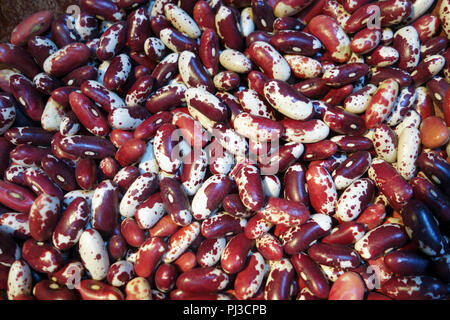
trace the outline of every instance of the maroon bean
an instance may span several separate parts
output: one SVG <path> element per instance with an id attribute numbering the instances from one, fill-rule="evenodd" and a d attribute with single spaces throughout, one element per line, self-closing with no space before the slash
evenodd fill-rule
<path id="1" fill-rule="evenodd" d="M 328 296 L 330 288 L 327 278 L 324 275 L 320 267 L 307 255 L 303 253 L 299 253 L 291 257 L 291 261 L 296 271 L 298 276 L 304 281 L 307 287 L 315 297 L 316 296 L 321 299 L 326 299 Z"/>
<path id="2" fill-rule="evenodd" d="M 50 273 L 55 271 L 59 269 L 62 262 L 62 258 L 60 253 L 50 244 L 29 239 L 23 244 L 22 251 L 23 259 L 35 270 L 42 273 Z"/>
<path id="3" fill-rule="evenodd" d="M 397 210 L 403 207 L 413 195 L 413 189 L 391 165 L 382 159 L 374 159 L 368 171 L 369 178 L 373 180 L 378 188 L 386 197 L 393 208 Z"/>
<path id="4" fill-rule="evenodd" d="M 328 51 L 329 51 L 333 60 L 334 61 L 342 63 L 347 62 L 350 57 L 350 41 L 348 37 L 335 19 L 331 17 L 323 15 L 318 15 L 311 20 L 309 24 L 309 32 L 320 40 Z"/>
<path id="5" fill-rule="evenodd" d="M 144 48 L 144 44 L 145 40 L 149 37 L 151 33 L 149 16 L 143 7 L 142 7 L 135 10 L 128 16 L 127 21 L 128 25 L 127 44 L 132 51 L 142 52 Z"/>
<path id="6" fill-rule="evenodd" d="M 206 268 L 194 268 L 181 274 L 177 279 L 176 284 L 177 288 L 192 293 L 213 293 L 224 289 L 228 285 L 229 281 L 229 276 L 221 270 L 213 267 Z"/>
<path id="7" fill-rule="evenodd" d="M 52 155 L 48 154 L 42 158 L 41 162 L 41 166 L 47 175 L 61 188 L 66 191 L 71 191 L 77 188 L 74 170 L 62 161 Z"/>
<path id="8" fill-rule="evenodd" d="M 121 21 L 113 24 L 101 35 L 100 40 L 96 53 L 97 58 L 101 60 L 110 60 L 119 53 L 125 44 L 127 36 L 127 22 Z"/>
<path id="9" fill-rule="evenodd" d="M 68 74 L 62 79 L 65 84 L 69 86 L 71 86 L 80 87 L 84 81 L 97 79 L 97 77 L 98 73 L 96 68 L 92 66 L 87 65 L 78 68 L 74 70 Z"/>
<path id="10" fill-rule="evenodd" d="M 75 29 L 73 24 L 75 19 L 71 16 L 64 14 L 52 21 L 51 29 L 52 39 L 59 48 L 62 48 L 68 45 L 77 41 L 78 40 L 78 36 Z"/>
<path id="11" fill-rule="evenodd" d="M 254 22 L 257 30 L 272 32 L 275 19 L 272 7 L 268 5 L 267 1 L 256 0 L 258 1 L 251 1 L 252 14 L 253 14 L 255 18 Z"/>
<path id="12" fill-rule="evenodd" d="M 59 77 L 65 75 L 80 66 L 84 65 L 87 61 L 90 56 L 90 50 L 85 44 L 76 42 L 67 45 L 48 57 L 45 61 L 43 65 L 44 71 L 52 75 Z"/>
<path id="13" fill-rule="evenodd" d="M 122 53 L 114 57 L 108 67 L 105 73 L 103 80 L 104 85 L 108 90 L 112 90 L 116 89 L 125 84 L 126 80 L 127 80 L 131 70 L 131 62 L 130 57 L 126 54 Z"/>
<path id="14" fill-rule="evenodd" d="M 121 108 L 126 106 L 125 102 L 115 93 L 107 89 L 100 83 L 96 81 L 90 80 L 82 82 L 81 87 L 82 93 L 88 97 L 93 100 L 98 104 L 105 110 L 109 112 L 117 108 Z"/>
<path id="15" fill-rule="evenodd" d="M 380 17 L 381 27 L 385 27 L 395 25 L 400 23 L 404 21 L 408 18 L 412 10 L 412 2 L 408 0 L 388 0 L 378 4 L 380 11 Z"/>
<path id="16" fill-rule="evenodd" d="M 163 292 L 169 292 L 175 287 L 176 281 L 178 274 L 178 272 L 176 268 L 173 264 L 162 264 L 156 269 L 155 274 L 155 284 L 158 289 L 159 290 Z"/>
<path id="17" fill-rule="evenodd" d="M 29 39 L 34 36 L 40 35 L 46 32 L 46 31 L 50 26 L 51 22 L 53 19 L 53 13 L 50 11 L 39 11 L 29 16 L 24 19 L 15 27 L 11 33 L 11 44 L 20 46 L 26 44 Z"/>
<path id="18" fill-rule="evenodd" d="M 34 87 L 40 92 L 47 95 L 51 95 L 52 92 L 56 89 L 61 86 L 61 84 L 59 80 L 52 76 L 45 73 L 39 73 L 34 77 L 32 82 L 33 82 Z"/>
<path id="19" fill-rule="evenodd" d="M 116 182 L 120 189 L 122 193 L 125 193 L 132 184 L 140 175 L 139 169 L 136 167 L 132 166 L 128 166 L 123 168 L 115 175 L 115 176 L 113 180 Z"/>
<path id="20" fill-rule="evenodd" d="M 360 78 L 365 75 L 369 71 L 369 67 L 364 63 L 347 63 L 347 64 L 335 67 L 325 71 L 322 77 L 326 82 L 330 86 L 341 86 L 349 84 Z"/>
<path id="21" fill-rule="evenodd" d="M 332 244 L 318 243 L 313 245 L 309 248 L 307 252 L 310 257 L 315 261 L 320 264 L 334 267 L 344 269 L 350 268 L 354 268 L 360 265 L 361 260 L 357 252 L 350 248 L 340 245 Z"/>
<path id="22" fill-rule="evenodd" d="M 94 1 L 90 0 L 81 0 L 80 5 L 83 10 L 93 15 L 99 16 L 103 18 L 108 21 L 117 21 L 121 20 L 124 16 L 125 12 L 121 9 L 120 9 L 116 3 L 106 0 L 98 0 Z"/>
<path id="23" fill-rule="evenodd" d="M 419 167 L 425 174 L 429 179 L 445 192 L 445 194 L 450 195 L 450 187 L 448 183 L 450 182 L 450 166 L 443 158 L 436 154 L 432 152 L 425 152 L 420 154 L 418 158 L 417 163 Z"/>
<path id="24" fill-rule="evenodd" d="M 97 166 L 93 159 L 88 158 L 84 159 L 80 159 L 77 163 L 75 170 L 75 174 L 76 180 L 78 184 L 82 189 L 86 190 L 90 190 L 94 188 L 97 183 Z"/>
<path id="25" fill-rule="evenodd" d="M 36 196 L 27 189 L 11 183 L 3 181 L 0 181 L 0 203 L 16 211 L 28 214 L 32 206 Z"/>
<path id="26" fill-rule="evenodd" d="M 80 283 L 77 289 L 80 295 L 83 300 L 124 300 L 124 296 L 122 292 L 118 288 L 109 285 L 105 283 L 98 280 L 88 279 L 83 279 Z M 98 2 L 103 2 L 101 1 L 95 1 Z M 110 3 L 109 1 L 106 3 Z"/>
<path id="27" fill-rule="evenodd" d="M 135 219 L 131 218 L 125 218 L 122 222 L 120 226 L 121 233 L 125 240 L 128 244 L 129 245 L 133 247 L 139 247 L 145 240 L 145 234 L 143 230 L 139 228 L 139 227 Z"/>
<path id="28" fill-rule="evenodd" d="M 215 25 L 219 36 L 222 40 L 227 48 L 236 50 L 243 51 L 244 45 L 244 40 L 239 30 L 237 18 L 236 17 L 231 9 L 223 5 L 222 5 L 217 12 L 215 16 Z"/>
<path id="29" fill-rule="evenodd" d="M 428 260 L 422 256 L 416 253 L 402 250 L 398 250 L 388 253 L 384 258 L 384 262 L 388 268 L 396 274 L 409 276 L 410 275 L 424 275 L 429 264 Z"/>
<path id="30" fill-rule="evenodd" d="M 33 294 L 37 300 L 77 300 L 77 296 L 74 291 L 67 288 L 49 280 L 41 280 L 34 286 L 33 290 Z"/>
<path id="31" fill-rule="evenodd" d="M 358 222 L 348 221 L 350 222 L 344 222 L 340 224 L 334 229 L 332 230 L 330 234 L 326 236 L 322 239 L 322 243 L 326 243 L 346 245 L 353 244 L 359 240 L 363 236 L 366 231 L 367 227 L 363 224 Z"/>
<path id="32" fill-rule="evenodd" d="M 71 202 L 63 212 L 53 232 L 52 239 L 53 245 L 59 250 L 64 251 L 74 246 L 78 241 L 85 226 L 87 225 L 90 211 L 87 201 L 79 196 Z"/>
<path id="33" fill-rule="evenodd" d="M 40 69 L 33 59 L 25 50 L 20 47 L 5 43 L 0 43 L 0 63 L 1 63 L 9 67 L 17 69 L 30 79 L 34 78 L 34 76 L 40 72 Z"/>
<path id="34" fill-rule="evenodd" d="M 447 289 L 444 283 L 432 277 L 423 275 L 424 276 L 402 276 L 394 277 L 382 285 L 381 290 L 383 293 L 394 299 L 401 300 L 419 300 L 442 299 L 447 293 Z"/>
<path id="35" fill-rule="evenodd" d="M 255 240 L 247 238 L 244 233 L 239 233 L 231 238 L 228 242 L 221 256 L 221 266 L 222 270 L 229 274 L 234 274 L 240 272 L 245 266 L 247 261 L 247 257 L 250 251 L 255 244 Z"/>
<path id="36" fill-rule="evenodd" d="M 418 248 L 428 256 L 441 256 L 449 252 L 449 245 L 439 229 L 438 224 L 429 208 L 421 202 L 417 200 L 410 200 L 402 211 L 402 218 L 405 225 L 405 228 L 410 238 L 418 244 Z"/>
<path id="37" fill-rule="evenodd" d="M 177 53 L 181 53 L 182 51 L 186 51 L 198 52 L 198 46 L 197 41 L 170 27 L 166 27 L 159 31 L 159 37 L 166 47 L 173 51 Z"/>
<path id="38" fill-rule="evenodd" d="M 122 167 L 127 166 L 139 160 L 145 152 L 146 148 L 146 145 L 144 141 L 137 139 L 131 139 L 124 145 L 120 147 L 116 154 L 115 158 Z"/>
<path id="39" fill-rule="evenodd" d="M 152 237 L 142 244 L 137 253 L 136 260 L 134 265 L 136 274 L 141 277 L 147 277 L 151 274 L 163 255 L 168 249 L 167 244 L 160 239 L 162 238 Z"/>
<path id="40" fill-rule="evenodd" d="M 82 94 L 77 92 L 72 92 L 69 96 L 69 102 L 72 109 L 83 126 L 90 132 L 95 135 L 100 136 L 106 136 L 109 132 L 109 127 L 107 121 L 100 111 L 89 98 Z"/>
<path id="41" fill-rule="evenodd" d="M 40 36 L 34 36 L 29 39 L 27 43 L 27 47 L 30 53 L 39 65 L 42 66 L 46 58 L 57 51 L 59 50 L 55 43 L 51 40 L 47 38 Z"/>
<path id="42" fill-rule="evenodd" d="M 405 244 L 409 240 L 403 226 L 391 223 L 387 223 L 373 229 L 368 232 L 359 240 L 355 243 L 355 250 L 365 259 L 374 259 L 384 254 L 387 250 L 391 250 L 394 248 L 400 247 Z"/>
<path id="43" fill-rule="evenodd" d="M 327 216 L 323 214 L 313 214 L 311 220 L 301 225 L 295 226 L 293 228 L 289 229 L 281 235 L 284 251 L 288 254 L 295 254 L 307 249 L 310 245 L 322 237 L 328 234 L 331 228 L 332 224 L 331 219 Z"/>
<path id="44" fill-rule="evenodd" d="M 152 73 L 152 75 L 155 79 L 155 88 L 160 88 L 164 86 L 172 79 L 178 74 L 178 63 L 179 53 L 171 53 L 165 57 L 162 61 L 157 64 Z"/>
<path id="45" fill-rule="evenodd" d="M 109 141 L 101 137 L 93 136 L 73 135 L 75 136 L 66 137 L 62 138 L 60 143 L 60 147 L 63 151 L 76 156 L 84 158 L 102 159 L 106 157 L 115 155 L 116 150 L 113 144 Z"/>
<path id="46" fill-rule="evenodd" d="M 356 151 L 343 162 L 332 172 L 332 176 L 336 186 L 337 190 L 342 190 L 346 188 L 354 181 L 362 176 L 368 169 L 371 163 L 371 154 L 367 151 Z"/>
<path id="47" fill-rule="evenodd" d="M 222 237 L 228 235 L 232 235 L 240 233 L 243 231 L 246 220 L 241 218 L 235 217 L 226 213 L 218 214 L 214 216 L 204 220 L 201 225 L 201 234 L 206 238 L 210 239 Z"/>
<path id="48" fill-rule="evenodd" d="M 117 260 L 121 259 L 125 256 L 127 248 L 127 244 L 124 238 L 120 235 L 114 235 L 109 239 L 108 248 L 111 257 Z"/>
<path id="49" fill-rule="evenodd" d="M 284 197 L 288 200 L 299 202 L 305 205 L 308 205 L 308 197 L 307 192 L 305 186 L 305 174 L 306 170 L 305 166 L 299 163 L 297 163 L 290 166 L 285 172 L 283 180 L 285 188 L 284 189 Z"/>
<path id="50" fill-rule="evenodd" d="M 55 228 L 59 217 L 60 205 L 61 207 L 60 201 L 57 197 L 46 194 L 40 194 L 35 200 L 30 210 L 29 217 L 29 224 L 30 232 L 33 238 L 37 241 L 44 241 L 50 239 Z"/>
<path id="51" fill-rule="evenodd" d="M 10 79 L 10 84 L 12 93 L 16 99 L 24 108 L 26 113 L 32 120 L 39 121 L 41 117 L 44 108 L 44 104 L 42 98 L 39 93 L 34 87 L 31 81 L 24 77 L 20 75 L 13 75 Z"/>
<path id="52" fill-rule="evenodd" d="M 426 179 L 422 177 L 415 177 L 410 180 L 410 183 L 413 188 L 414 194 L 414 198 L 423 202 L 432 210 L 434 214 L 440 221 L 445 222 L 450 222 L 450 199 L 444 194 L 435 186 Z"/>
<path id="53" fill-rule="evenodd" d="M 323 121 L 329 126 L 331 130 L 341 134 L 352 135 L 361 135 L 365 132 L 366 128 L 364 122 L 360 117 L 356 115 L 336 107 L 328 107 L 323 116 Z"/>
<path id="54" fill-rule="evenodd" d="M 281 52 L 288 54 L 299 54 L 309 56 L 313 56 L 319 51 L 321 47 L 321 43 L 318 38 L 308 33 L 300 31 L 296 31 L 291 29 L 292 30 L 283 30 L 278 32 L 273 36 L 271 37 L 270 42 L 275 48 Z"/>
<path id="55" fill-rule="evenodd" d="M 271 265 L 269 273 L 266 282 L 264 290 L 264 299 L 269 300 L 288 300 L 290 297 L 292 281 L 295 273 L 295 271 L 292 265 L 288 259 L 284 258 L 282 260 L 276 261 Z"/>
<path id="56" fill-rule="evenodd" d="M 160 182 L 161 197 L 166 207 L 174 222 L 179 225 L 184 226 L 190 224 L 192 219 L 192 215 L 189 201 L 185 192 L 183 191 L 181 183 L 173 178 L 163 178 Z"/>

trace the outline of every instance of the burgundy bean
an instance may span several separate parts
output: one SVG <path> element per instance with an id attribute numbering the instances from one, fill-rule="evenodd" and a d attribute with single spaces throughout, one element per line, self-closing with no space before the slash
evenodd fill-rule
<path id="1" fill-rule="evenodd" d="M 433 212 L 437 219 L 443 222 L 447 222 L 450 221 L 450 201 L 447 195 L 443 193 L 435 186 L 425 178 L 421 177 L 415 177 L 410 180 L 410 183 L 413 188 L 414 194 L 414 198 L 421 201 L 427 205 Z"/>
<path id="2" fill-rule="evenodd" d="M 159 290 L 163 292 L 169 292 L 175 287 L 176 281 L 178 274 L 178 272 L 176 268 L 173 264 L 162 264 L 156 269 L 155 276 L 155 284 L 158 289 Z"/>
<path id="3" fill-rule="evenodd" d="M 174 222 L 179 225 L 183 226 L 190 225 L 192 218 L 191 207 L 186 194 L 183 190 L 180 182 L 172 178 L 164 178 L 160 183 L 161 196 L 164 203 Z"/>
<path id="4" fill-rule="evenodd" d="M 321 299 L 327 299 L 330 289 L 330 287 L 327 279 L 324 275 L 320 267 L 307 255 L 303 253 L 299 253 L 291 257 L 291 261 L 296 271 L 298 276 L 305 282 L 306 286 L 311 292 L 315 296 Z"/>
<path id="5" fill-rule="evenodd" d="M 54 230 L 52 237 L 52 244 L 59 250 L 64 251 L 74 246 L 78 241 L 84 228 L 88 222 L 89 214 L 90 212 L 88 204 L 86 200 L 80 197 L 78 197 L 71 202 L 63 212 Z"/>
<path id="6" fill-rule="evenodd" d="M 167 244 L 159 238 L 155 237 L 151 237 L 142 244 L 137 253 L 136 260 L 134 265 L 136 274 L 141 277 L 147 277 L 151 274 L 163 255 L 168 249 Z"/>
<path id="7" fill-rule="evenodd" d="M 196 40 L 193 39 L 186 36 L 182 33 L 170 27 L 165 27 L 159 31 L 159 38 L 165 46 L 176 53 L 181 53 L 182 51 L 186 51 L 197 52 L 199 47 Z"/>
<path id="8" fill-rule="evenodd" d="M 45 73 L 38 73 L 32 80 L 34 87 L 40 92 L 47 95 L 51 95 L 52 91 L 56 89 L 61 86 L 61 82 L 59 80 L 52 76 Z"/>
<path id="9" fill-rule="evenodd" d="M 317 166 L 310 166 L 306 172 L 306 180 L 308 187 L 308 191 L 311 204 L 316 211 L 321 213 L 330 214 L 335 211 L 335 206 L 337 202 L 337 194 L 336 187 L 332 178 L 328 171 L 325 168 Z"/>
<path id="10" fill-rule="evenodd" d="M 130 73 L 131 69 L 131 60 L 127 54 L 122 53 L 114 57 L 108 67 L 106 71 L 103 79 L 103 83 L 105 87 L 109 90 L 113 90 L 118 88 L 123 85 L 124 85 Z"/>
<path id="11" fill-rule="evenodd" d="M 109 285 L 105 283 L 98 280 L 90 279 L 85 279 L 80 282 L 78 289 L 77 289 L 80 295 L 83 300 L 124 300 L 124 296 L 122 292 L 118 288 Z"/>
<path id="12" fill-rule="evenodd" d="M 197 88 L 200 90 L 205 90 L 211 94 L 216 91 L 211 77 L 201 62 L 201 61 L 193 52 L 189 51 L 184 51 L 180 53 L 178 61 L 178 67 L 181 78 L 188 88 Z"/>
<path id="13" fill-rule="evenodd" d="M 92 202 L 92 227 L 94 228 L 103 234 L 111 234 L 118 225 L 118 212 L 117 210 L 119 194 L 119 189 L 117 184 L 110 180 L 103 180 L 94 190 Z"/>
<path id="14" fill-rule="evenodd" d="M 245 269 L 238 273 L 234 282 L 234 288 L 236 297 L 243 300 L 251 298 L 257 294 L 263 284 L 263 280 L 268 268 L 261 254 L 257 253 L 253 253 L 250 258 L 248 264 Z"/>
<path id="15" fill-rule="evenodd" d="M 90 56 L 90 50 L 85 44 L 76 42 L 67 45 L 51 55 L 44 61 L 43 67 L 44 71 L 52 75 L 59 77 L 65 75 L 80 66 L 84 65 L 87 61 Z"/>
<path id="16" fill-rule="evenodd" d="M 178 289 L 192 293 L 213 293 L 222 290 L 226 287 L 229 282 L 229 276 L 221 270 L 213 267 L 206 268 L 195 268 L 183 273 L 177 278 L 176 285 Z"/>
<path id="17" fill-rule="evenodd" d="M 368 232 L 359 240 L 355 244 L 355 250 L 365 259 L 373 259 L 377 258 L 382 255 L 388 250 L 392 250 L 394 248 L 400 247 L 405 244 L 409 240 L 403 226 L 397 224 L 387 223 L 373 229 Z"/>
<path id="18" fill-rule="evenodd" d="M 129 245 L 133 247 L 140 247 L 140 245 L 144 242 L 146 237 L 144 231 L 140 229 L 135 219 L 131 218 L 126 218 L 121 222 L 120 229 L 121 235 L 123 236 L 125 240 L 128 244 Z"/>
<path id="19" fill-rule="evenodd" d="M 15 27 L 11 33 L 11 44 L 20 46 L 26 44 L 31 37 L 43 34 L 49 28 L 51 23 L 53 19 L 53 13 L 50 11 L 39 11 L 29 16 L 24 19 Z"/>
<path id="20" fill-rule="evenodd" d="M 77 41 L 78 39 L 78 35 L 76 32 L 74 23 L 76 19 L 72 15 L 64 14 L 59 17 L 53 20 L 51 28 L 52 39 L 59 48 L 62 48 L 68 45 Z"/>
<path id="21" fill-rule="evenodd" d="M 377 158 L 373 160 L 368 172 L 369 178 L 373 180 L 378 188 L 386 197 L 393 208 L 397 210 L 403 207 L 413 195 L 413 189 L 391 165 L 385 161 Z"/>
<path id="22" fill-rule="evenodd" d="M 1 266 L 7 268 L 6 271 L 9 271 L 9 267 L 17 260 L 20 259 L 20 248 L 10 235 L 6 234 L 7 233 L 0 232 L 0 248 L 2 251 L 0 258 Z M 1 270 L 0 273 L 2 274 L 0 282 L 0 288 L 6 289 L 6 284 L 3 283 L 3 274 L 4 270 L 0 266 Z"/>
<path id="23" fill-rule="evenodd" d="M 432 152 L 425 152 L 421 154 L 420 153 L 417 163 L 419 167 L 425 174 L 428 178 L 440 188 L 448 195 L 450 194 L 450 189 L 448 185 L 450 174 L 450 167 L 448 163 L 444 159 L 438 155 Z"/>
<path id="24" fill-rule="evenodd" d="M 42 273 L 50 273 L 55 271 L 59 269 L 62 262 L 62 258 L 60 253 L 50 244 L 29 239 L 23 244 L 22 251 L 23 259 L 35 270 Z"/>
<path id="25" fill-rule="evenodd" d="M 372 76 L 370 80 L 370 83 L 377 85 L 383 81 L 387 79 L 392 78 L 397 81 L 401 88 L 410 85 L 412 81 L 410 74 L 404 70 L 398 68 L 388 67 L 377 67 L 372 70 Z"/>
<path id="26" fill-rule="evenodd" d="M 363 279 L 355 272 L 350 271 L 344 273 L 338 277 L 332 286 L 330 290 L 328 300 L 363 300 L 366 287 L 365 287 Z"/>
<path id="27" fill-rule="evenodd" d="M 96 68 L 92 66 L 87 65 L 78 68 L 74 70 L 68 74 L 62 79 L 65 84 L 69 86 L 71 86 L 80 87 L 84 81 L 97 79 L 97 77 L 98 73 Z"/>
<path id="28" fill-rule="evenodd" d="M 382 285 L 381 290 L 383 293 L 394 299 L 401 300 L 420 300 L 441 299 L 447 294 L 447 289 L 444 283 L 432 277 L 423 275 L 424 276 L 402 276 L 394 277 Z"/>
<path id="29" fill-rule="evenodd" d="M 247 238 L 244 233 L 239 233 L 231 238 L 228 242 L 225 248 L 222 253 L 221 258 L 221 266 L 222 270 L 229 274 L 234 274 L 240 272 L 245 266 L 247 261 L 247 257 L 250 251 L 255 244 L 255 240 Z"/>
<path id="30" fill-rule="evenodd" d="M 278 80 L 285 81 L 289 78 L 291 74 L 291 70 L 289 65 L 285 59 L 281 55 L 271 44 L 261 41 L 254 41 L 246 50 L 246 54 L 256 65 L 260 67 L 269 78 Z"/>
<path id="31" fill-rule="evenodd" d="M 52 155 L 48 154 L 42 158 L 41 162 L 41 166 L 47 175 L 61 188 L 66 191 L 71 191 L 77 188 L 74 170 L 62 161 Z"/>
<path id="32" fill-rule="evenodd" d="M 90 190 L 94 188 L 97 183 L 97 166 L 95 162 L 89 158 L 84 159 L 80 159 L 77 163 L 75 170 L 75 174 L 76 180 L 78 184 L 82 189 L 86 190 Z"/>
<path id="33" fill-rule="evenodd" d="M 93 136 L 73 135 L 75 136 L 65 137 L 61 139 L 60 146 L 61 150 L 70 154 L 83 158 L 102 159 L 109 156 L 114 156 L 116 150 L 113 144 L 109 141 L 101 137 Z"/>
<path id="34" fill-rule="evenodd" d="M 32 120 L 39 121 L 43 113 L 44 105 L 42 98 L 38 91 L 34 88 L 33 83 L 23 76 L 19 75 L 13 75 L 10 79 L 11 92 L 19 103 L 24 107 L 26 113 Z"/>
<path id="35" fill-rule="evenodd" d="M 328 51 L 331 53 L 331 56 L 334 61 L 342 63 L 346 62 L 350 57 L 350 41 L 347 35 L 334 18 L 328 16 L 322 15 L 318 15 L 311 20 L 309 24 L 309 32 L 320 40 Z"/>
<path id="36" fill-rule="evenodd" d="M 323 265 L 344 269 L 350 268 L 354 268 L 360 265 L 361 260 L 357 252 L 352 249 L 345 246 L 333 244 L 318 243 L 313 245 L 309 248 L 307 252 L 310 257 L 316 262 Z"/>
<path id="37" fill-rule="evenodd" d="M 424 204 L 417 200 L 410 200 L 402 210 L 402 218 L 405 225 L 405 229 L 409 237 L 418 244 L 418 248 L 424 253 L 429 256 L 441 256 L 449 252 L 449 245 L 439 229 L 438 224 L 429 208 Z"/>
<path id="38" fill-rule="evenodd" d="M 201 225 L 201 233 L 205 238 L 210 239 L 219 238 L 225 236 L 237 234 L 242 232 L 246 223 L 245 219 L 233 216 L 226 213 L 221 213 L 209 218 L 204 220 Z"/>
<path id="39" fill-rule="evenodd" d="M 32 58 L 25 50 L 20 47 L 5 43 L 0 43 L 0 63 L 1 63 L 9 67 L 17 69 L 29 78 L 33 79 L 32 78 L 41 71 L 39 67 Z"/>
<path id="40" fill-rule="evenodd" d="M 402 250 L 398 250 L 388 253 L 384 258 L 384 262 L 388 268 L 396 274 L 409 276 L 410 275 L 424 275 L 429 264 L 428 260 L 422 256 L 416 253 Z"/>
<path id="41" fill-rule="evenodd" d="M 288 300 L 290 297 L 292 281 L 295 273 L 295 271 L 292 265 L 288 259 L 284 258 L 282 260 L 276 261 L 270 266 L 270 270 L 265 284 L 264 293 L 264 299 L 269 300 Z"/>
<path id="42" fill-rule="evenodd" d="M 305 250 L 313 243 L 322 237 L 328 234 L 332 226 L 331 218 L 323 214 L 315 214 L 311 216 L 311 220 L 301 225 L 298 225 L 294 227 L 289 229 L 281 235 L 284 251 L 288 254 L 295 254 Z"/>
<path id="43" fill-rule="evenodd" d="M 30 210 L 29 217 L 29 224 L 30 232 L 33 238 L 37 241 L 43 241 L 47 240 L 51 237 L 54 230 L 57 224 L 59 216 L 60 206 L 61 206 L 60 201 L 57 197 L 46 194 L 40 194 L 35 200 Z"/>
<path id="44" fill-rule="evenodd" d="M 36 197 L 33 193 L 24 188 L 14 184 L 4 181 L 0 181 L 0 203 L 16 211 L 28 214 L 31 208 Z"/>
<path id="45" fill-rule="evenodd" d="M 108 21 L 117 21 L 121 20 L 124 16 L 125 12 L 117 6 L 116 2 L 112 2 L 107 0 L 98 0 L 94 1 L 90 0 L 81 0 L 80 5 L 83 10 L 93 15 L 99 16 L 103 18 Z"/>
<path id="46" fill-rule="evenodd" d="M 233 49 L 239 51 L 243 51 L 244 47 L 244 39 L 240 31 L 237 19 L 232 10 L 226 6 L 222 5 L 217 12 L 215 16 L 215 24 L 217 32 L 219 36 L 222 40 L 226 48 Z"/>

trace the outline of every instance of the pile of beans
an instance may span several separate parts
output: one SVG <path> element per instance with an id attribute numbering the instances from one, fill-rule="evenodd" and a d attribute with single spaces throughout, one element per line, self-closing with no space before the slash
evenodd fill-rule
<path id="1" fill-rule="evenodd" d="M 0 44 L 0 163 L 0 299 L 178 299 L 307 300 L 330 299 L 448 299 L 450 286 L 450 147 L 449 140 L 450 108 L 450 0 L 213 0 L 209 1 L 81 0 L 60 17 L 44 10 L 25 18 L 11 33 L 10 43 Z"/>

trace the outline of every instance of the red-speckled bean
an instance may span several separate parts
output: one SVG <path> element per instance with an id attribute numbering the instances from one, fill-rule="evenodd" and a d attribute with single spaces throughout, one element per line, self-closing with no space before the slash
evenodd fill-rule
<path id="1" fill-rule="evenodd" d="M 47 240 L 51 237 L 54 230 L 58 221 L 60 206 L 61 206 L 60 201 L 57 197 L 46 194 L 40 194 L 35 200 L 30 210 L 29 217 L 29 224 L 30 232 L 33 238 L 37 241 L 43 241 Z"/>

